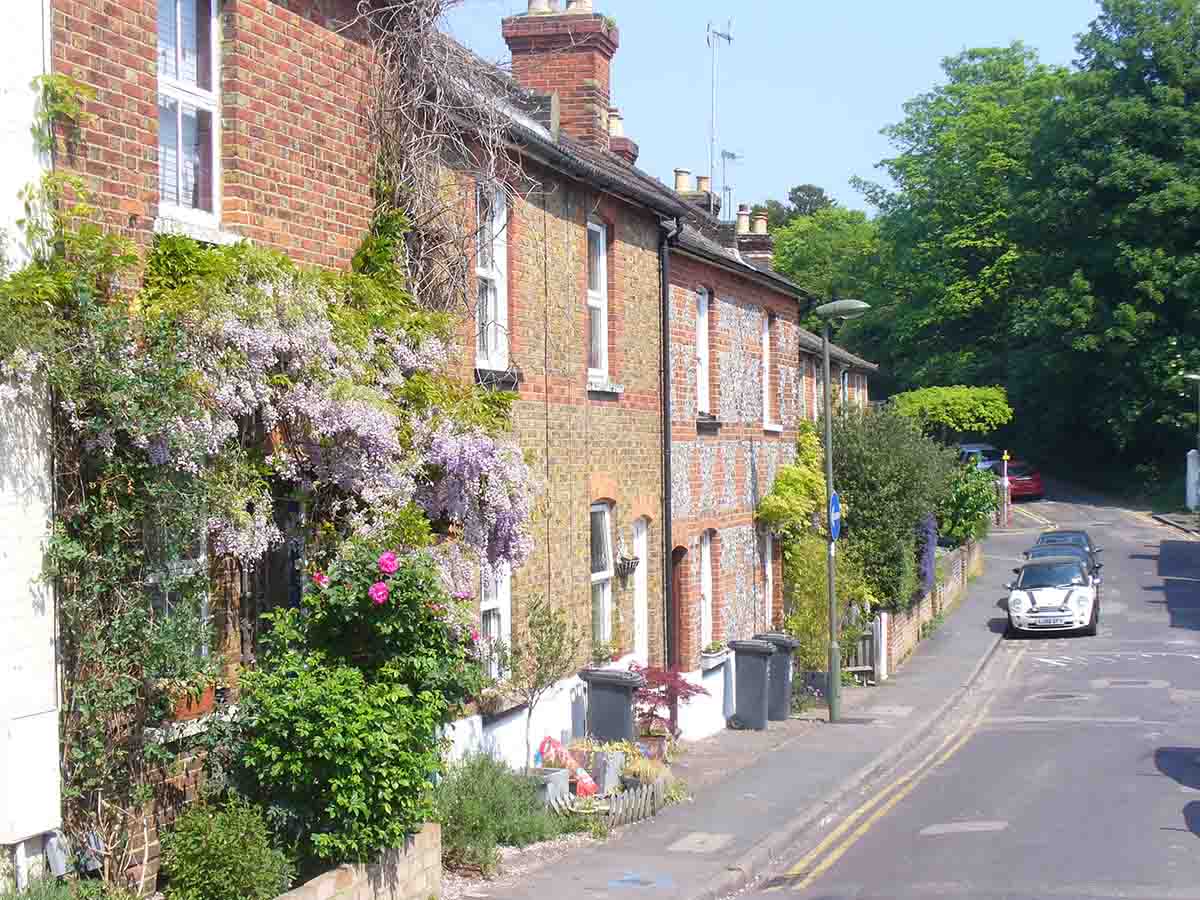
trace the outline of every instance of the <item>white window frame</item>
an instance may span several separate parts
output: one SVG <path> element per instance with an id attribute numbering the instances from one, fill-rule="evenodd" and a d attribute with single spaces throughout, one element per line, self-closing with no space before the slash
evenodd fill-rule
<path id="1" fill-rule="evenodd" d="M 589 236 L 593 232 L 598 235 L 600 251 L 599 258 L 598 286 L 596 290 L 591 289 L 589 280 L 587 292 L 588 322 L 587 336 L 588 372 L 589 380 L 603 380 L 608 378 L 609 369 L 607 257 L 607 230 L 601 223 L 589 222 L 587 227 Z M 590 365 L 590 348 L 591 344 L 590 315 L 592 309 L 598 310 L 602 339 L 600 343 L 600 368 L 595 368 Z M 585 268 L 590 264 L 590 246 L 586 250 Z"/>
<path id="2" fill-rule="evenodd" d="M 771 418 L 771 349 L 770 344 L 772 315 L 764 308 L 761 327 L 762 379 L 762 420 L 765 427 L 770 427 L 775 424 Z"/>
<path id="3" fill-rule="evenodd" d="M 198 535 L 195 544 L 196 553 L 157 565 L 157 561 L 149 559 L 144 584 L 147 590 L 159 592 L 161 606 L 155 604 L 153 596 L 149 598 L 152 608 L 166 619 L 172 617 L 174 604 L 171 599 L 171 593 L 160 586 L 185 578 L 208 572 L 208 561 L 205 538 Z M 207 590 L 201 598 L 199 613 L 201 619 L 207 626 L 211 625 L 210 595 Z M 206 659 L 210 653 L 209 639 L 210 631 L 206 626 L 201 644 L 197 649 L 197 655 Z M 147 550 L 147 558 L 152 554 Z"/>
<path id="4" fill-rule="evenodd" d="M 209 25 L 210 35 L 212 89 L 205 90 L 192 83 L 157 74 L 157 95 L 175 102 L 177 111 L 175 160 L 177 189 L 182 191 L 183 173 L 183 130 L 182 125 L 183 105 L 188 104 L 211 114 L 211 190 L 213 210 L 209 212 L 166 201 L 161 195 L 161 180 L 158 187 L 160 217 L 199 226 L 215 228 L 219 227 L 221 212 L 221 177 L 220 154 L 221 141 L 220 88 L 220 49 L 219 10 L 222 0 L 212 0 Z M 181 71 L 183 49 L 181 4 L 186 0 L 174 0 L 176 47 L 176 72 Z"/>
<path id="5" fill-rule="evenodd" d="M 614 572 L 614 564 L 612 546 L 612 507 L 607 501 L 591 504 L 590 513 L 603 512 L 603 533 L 606 549 L 607 569 L 602 572 L 592 572 L 590 582 L 593 587 L 598 584 L 602 584 L 601 607 L 601 630 L 599 635 L 592 633 L 593 646 L 599 643 L 609 643 L 612 639 L 612 583 Z M 589 514 L 589 571 L 590 567 L 591 516 Z"/>
<path id="6" fill-rule="evenodd" d="M 476 192 L 476 291 L 480 281 L 486 281 L 491 287 L 488 315 L 485 321 L 479 321 L 478 294 L 476 298 L 477 335 L 476 340 L 476 367 L 485 370 L 503 371 L 509 367 L 508 301 L 507 290 L 508 250 L 507 229 L 508 214 L 506 193 L 501 186 L 479 185 Z M 491 222 L 485 224 L 481 218 L 486 198 L 490 198 Z M 483 241 L 490 237 L 489 252 L 483 252 Z M 480 264 L 487 260 L 490 265 Z"/>
<path id="7" fill-rule="evenodd" d="M 840 385 L 839 398 L 842 415 L 845 416 L 849 408 L 850 398 L 849 384 L 850 382 L 850 373 L 848 369 L 843 368 L 840 373 Z"/>
<path id="8" fill-rule="evenodd" d="M 697 290 L 697 310 L 695 343 L 696 351 L 697 395 L 697 409 L 699 413 L 711 414 L 710 377 L 710 311 L 711 299 L 708 291 L 702 287 Z"/>
<path id="9" fill-rule="evenodd" d="M 511 643 L 511 570 L 506 563 L 500 563 L 494 570 L 484 565 L 480 572 L 480 624 L 482 633 L 486 614 L 493 611 L 498 613 L 500 622 L 498 634 L 486 636 L 506 644 Z M 486 674 L 495 679 L 503 677 L 506 673 L 500 670 L 500 662 L 495 653 L 495 648 L 489 645 L 485 659 Z"/>
<path id="10" fill-rule="evenodd" d="M 703 652 L 714 640 L 712 551 L 712 531 L 706 531 L 701 534 L 700 547 L 700 648 Z"/>

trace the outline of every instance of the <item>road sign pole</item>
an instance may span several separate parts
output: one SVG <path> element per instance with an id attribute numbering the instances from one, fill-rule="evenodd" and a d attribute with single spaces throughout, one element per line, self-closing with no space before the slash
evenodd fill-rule
<path id="1" fill-rule="evenodd" d="M 830 368 L 830 327 L 826 319 L 823 331 L 823 366 L 825 454 L 828 541 L 827 564 L 827 587 L 829 618 L 829 668 L 827 689 L 828 717 L 830 724 L 840 720 L 840 650 L 838 640 L 839 625 L 836 602 L 835 581 L 835 566 L 836 540 L 834 520 L 834 503 L 832 453 L 832 422 Z"/>

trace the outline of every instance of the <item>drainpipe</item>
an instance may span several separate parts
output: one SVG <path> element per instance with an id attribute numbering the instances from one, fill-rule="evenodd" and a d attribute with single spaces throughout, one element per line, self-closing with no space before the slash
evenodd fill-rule
<path id="1" fill-rule="evenodd" d="M 670 668 L 675 637 L 671 632 L 673 597 L 672 582 L 673 578 L 672 496 L 671 383 L 670 322 L 670 249 L 675 243 L 682 229 L 682 217 L 676 217 L 673 226 L 662 226 L 659 250 L 661 296 L 661 362 L 663 377 L 662 419 L 663 439 L 663 493 L 662 529 L 663 539 L 663 630 L 664 668 Z"/>

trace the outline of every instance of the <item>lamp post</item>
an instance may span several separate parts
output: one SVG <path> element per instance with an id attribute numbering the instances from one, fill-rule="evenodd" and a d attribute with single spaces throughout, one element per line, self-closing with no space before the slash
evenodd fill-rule
<path id="1" fill-rule="evenodd" d="M 1197 408 L 1198 415 L 1197 428 L 1197 449 L 1200 450 L 1200 374 L 1189 373 L 1182 376 L 1186 379 L 1197 383 L 1197 397 L 1198 401 Z"/>
<path id="2" fill-rule="evenodd" d="M 840 720 L 840 683 L 841 665 L 838 638 L 839 625 L 836 604 L 835 581 L 835 564 L 836 544 L 830 519 L 833 498 L 832 435 L 832 398 L 830 375 L 830 321 L 858 318 L 871 307 L 860 300 L 846 299 L 827 303 L 817 307 L 814 311 L 823 322 L 823 353 L 825 461 L 828 539 L 827 562 L 827 588 L 830 636 L 827 699 L 830 723 Z"/>

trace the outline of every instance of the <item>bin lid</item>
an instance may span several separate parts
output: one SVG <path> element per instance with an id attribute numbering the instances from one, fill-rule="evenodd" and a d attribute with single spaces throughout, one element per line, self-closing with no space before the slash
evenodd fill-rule
<path id="1" fill-rule="evenodd" d="M 768 632 L 754 635 L 754 640 L 759 640 L 766 641 L 772 644 L 781 652 L 790 652 L 795 650 L 799 645 L 799 641 L 786 633 L 776 632 Z"/>
<path id="2" fill-rule="evenodd" d="M 730 648 L 736 653 L 744 653 L 754 655 L 762 655 L 766 656 L 774 653 L 776 648 L 774 644 L 764 640 L 752 639 L 754 640 L 736 640 L 729 643 Z"/>
<path id="3" fill-rule="evenodd" d="M 634 689 L 642 687 L 645 683 L 645 677 L 639 673 L 627 670 L 617 669 L 585 668 L 579 672 L 579 677 L 584 681 L 590 684 L 600 684 Z"/>

